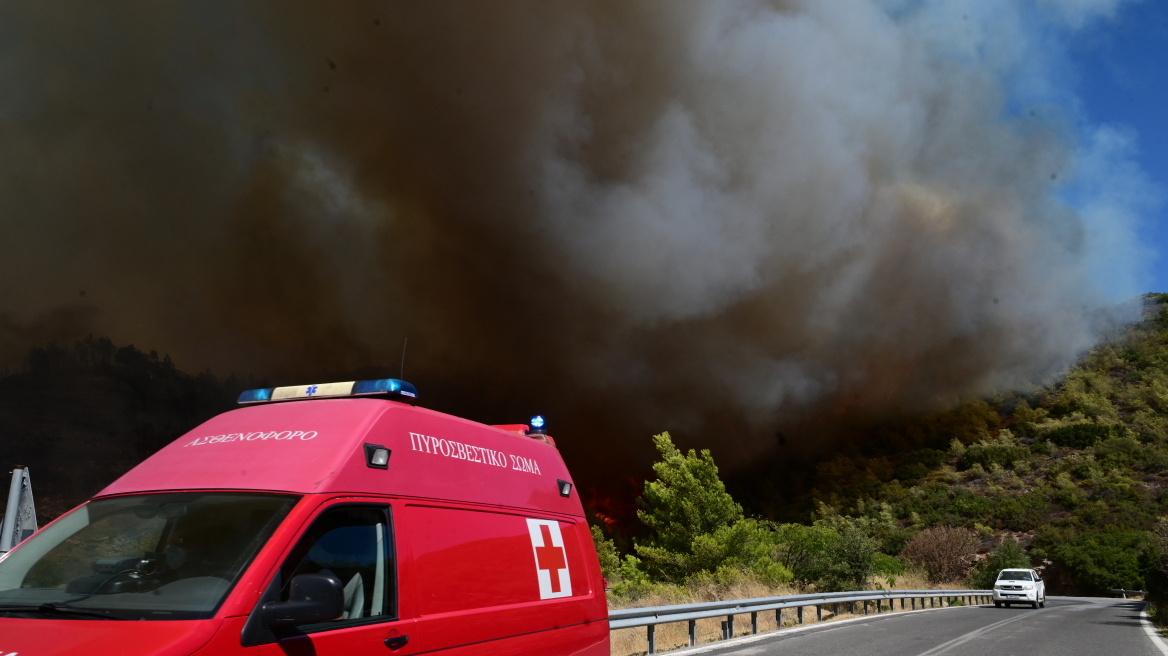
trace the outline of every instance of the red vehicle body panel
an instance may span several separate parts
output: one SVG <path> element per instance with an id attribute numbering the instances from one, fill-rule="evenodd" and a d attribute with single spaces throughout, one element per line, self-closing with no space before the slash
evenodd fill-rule
<path id="1" fill-rule="evenodd" d="M 170 654 L 230 655 L 351 654 L 570 654 L 608 656 L 607 608 L 599 565 L 578 495 L 560 496 L 557 480 L 572 480 L 555 446 L 514 432 L 387 400 L 349 398 L 286 402 L 245 407 L 215 417 L 156 453 L 101 492 L 98 497 L 148 492 L 215 490 L 292 492 L 304 495 L 262 548 L 212 619 L 175 622 L 136 622 L 0 618 L 0 655 L 16 651 L 20 656 Z M 322 511 L 339 503 L 383 504 L 391 507 L 397 563 L 399 619 L 331 630 L 253 647 L 241 647 L 240 636 L 245 622 L 303 532 Z M 387 469 L 366 465 L 366 443 L 392 450 Z M 382 642 L 385 638 L 409 635 L 409 643 L 392 652 Z M 547 541 L 558 527 L 562 549 Z M 566 565 L 564 579 L 554 577 Z"/>
<path id="2" fill-rule="evenodd" d="M 371 493 L 466 501 L 584 516 L 578 497 L 559 497 L 555 480 L 572 480 L 557 450 L 549 444 L 463 419 L 390 401 L 357 398 L 288 402 L 247 407 L 219 415 L 164 448 L 106 488 L 97 496 L 160 490 L 207 489 L 273 490 L 304 493 Z M 367 468 L 363 443 L 381 444 L 392 450 L 389 470 Z"/>

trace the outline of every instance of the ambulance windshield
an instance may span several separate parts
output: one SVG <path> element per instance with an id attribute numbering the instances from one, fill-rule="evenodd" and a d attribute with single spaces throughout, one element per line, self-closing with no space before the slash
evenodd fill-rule
<path id="1" fill-rule="evenodd" d="M 297 500 L 296 496 L 252 493 L 176 493 L 132 495 L 92 501 L 36 534 L 0 562 L 0 615 L 57 619 L 87 619 L 177 620 L 211 618 L 233 585 Z"/>

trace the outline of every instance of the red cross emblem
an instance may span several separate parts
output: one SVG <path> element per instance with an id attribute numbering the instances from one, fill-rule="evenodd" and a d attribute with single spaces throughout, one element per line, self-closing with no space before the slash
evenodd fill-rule
<path id="1" fill-rule="evenodd" d="M 527 522 L 535 558 L 536 572 L 539 585 L 541 599 L 571 596 L 571 585 L 568 564 L 559 522 L 546 520 L 528 519 Z"/>

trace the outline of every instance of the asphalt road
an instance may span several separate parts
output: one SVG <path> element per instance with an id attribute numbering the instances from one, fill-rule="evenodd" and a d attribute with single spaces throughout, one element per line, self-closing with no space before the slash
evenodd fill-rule
<path id="1" fill-rule="evenodd" d="M 934 656 L 995 656 L 1005 655 L 1049 656 L 1114 654 L 1124 656 L 1164 656 L 1145 631 L 1140 621 L 1143 602 L 1118 599 L 1049 597 L 1045 609 L 1013 608 L 997 609 L 989 605 L 913 613 L 893 613 L 834 626 L 830 623 L 813 629 L 703 652 L 707 654 L 745 656 L 793 655 Z"/>

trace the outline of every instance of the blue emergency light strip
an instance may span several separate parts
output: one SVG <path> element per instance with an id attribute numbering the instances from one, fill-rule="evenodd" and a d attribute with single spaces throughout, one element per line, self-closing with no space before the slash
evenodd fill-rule
<path id="1" fill-rule="evenodd" d="M 397 379 L 380 379 L 376 380 L 355 381 L 352 385 L 351 390 L 346 394 L 331 394 L 318 398 L 335 398 L 339 396 L 383 395 L 400 396 L 413 400 L 417 398 L 417 390 L 411 383 Z M 277 388 L 263 388 L 243 391 L 238 399 L 238 404 L 248 404 L 269 402 L 273 401 L 273 395 Z M 305 394 L 294 397 L 300 399 L 313 398 L 312 393 L 317 386 L 308 386 Z M 289 398 L 279 400 L 293 400 L 293 396 Z M 283 390 L 289 388 L 278 388 Z"/>
<path id="2" fill-rule="evenodd" d="M 239 404 L 257 403 L 270 401 L 274 388 L 263 388 L 243 391 L 237 400 Z"/>

